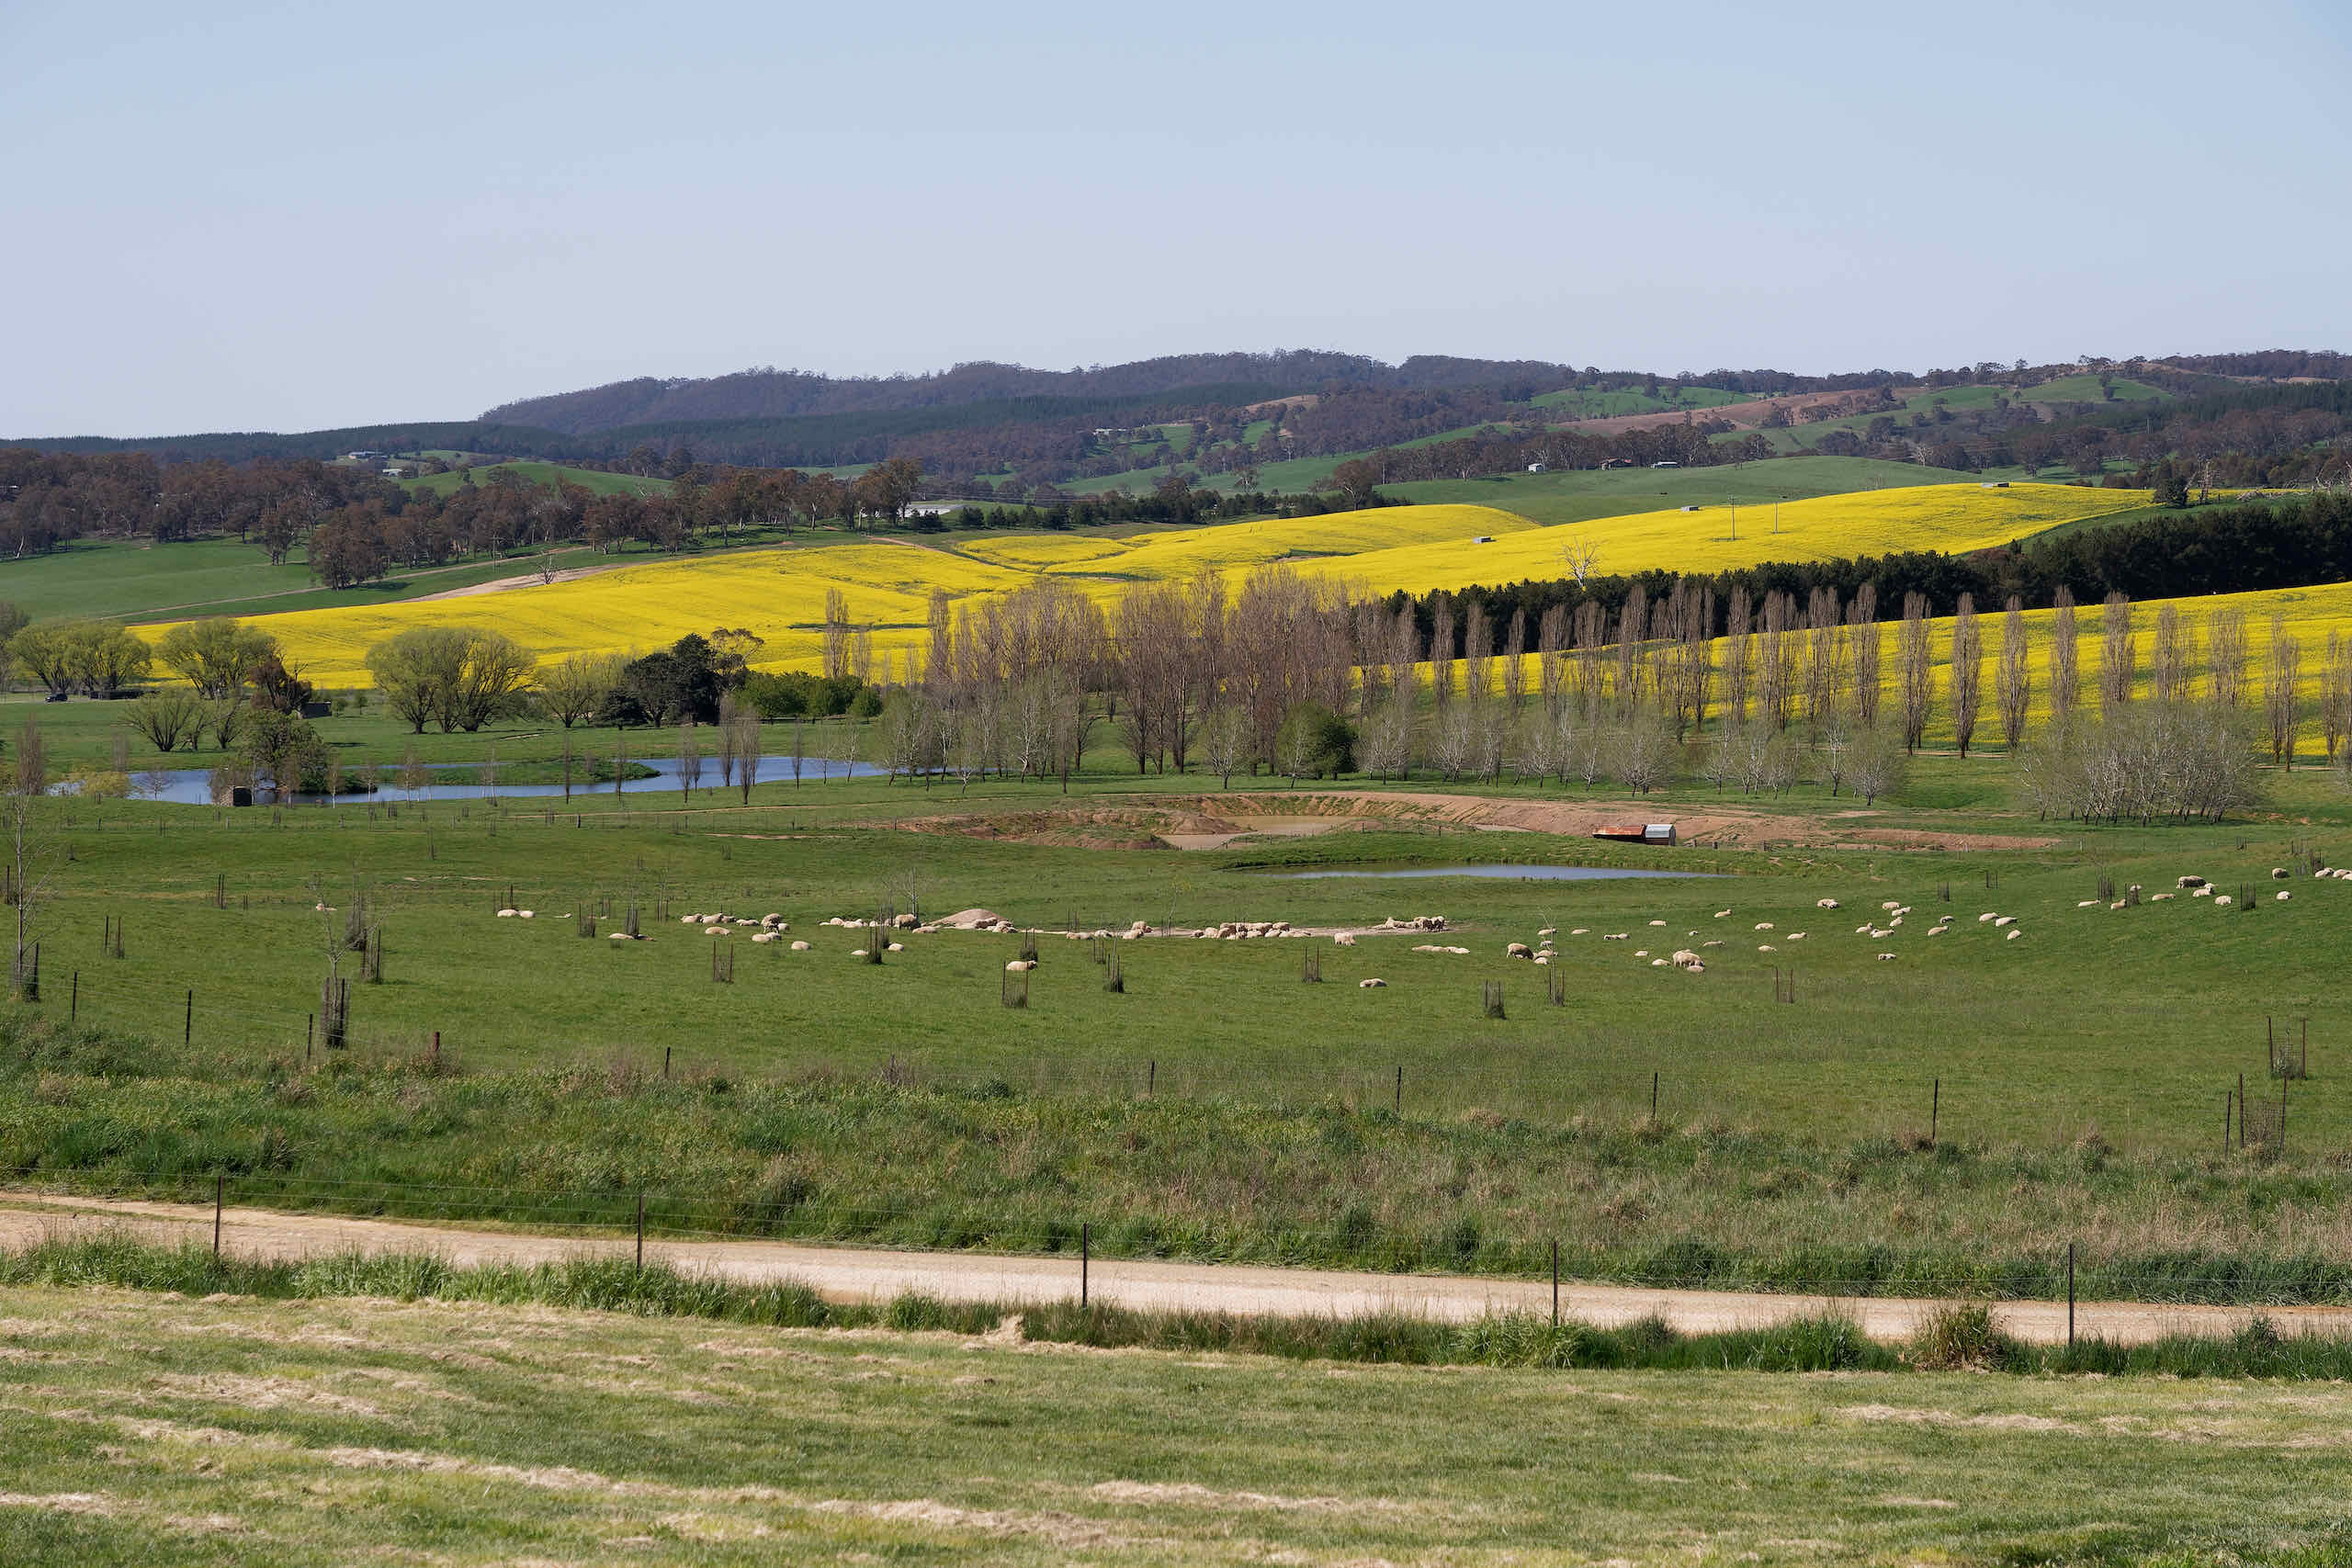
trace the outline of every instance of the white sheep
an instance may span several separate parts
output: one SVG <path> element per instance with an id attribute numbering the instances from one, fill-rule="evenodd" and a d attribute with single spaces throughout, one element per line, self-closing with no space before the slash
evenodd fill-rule
<path id="1" fill-rule="evenodd" d="M 1358 982 L 1360 989 L 1384 988 L 1387 983 L 1384 979 L 1375 977 L 1363 979 Z"/>
<path id="2" fill-rule="evenodd" d="M 1980 914 L 1977 918 L 1979 923 L 1983 923 L 1996 920 L 1999 917 L 1996 912 L 1989 911 Z"/>
<path id="3" fill-rule="evenodd" d="M 518 919 L 528 919 L 535 918 L 535 911 L 527 909 L 518 909 L 516 913 Z"/>
<path id="4" fill-rule="evenodd" d="M 810 951 L 810 943 L 804 940 L 796 940 L 790 943 L 790 950 L 796 952 L 806 952 Z"/>
<path id="5" fill-rule="evenodd" d="M 1893 961 L 1896 959 L 1897 953 L 1883 952 L 1876 955 L 1879 961 Z"/>
<path id="6" fill-rule="evenodd" d="M 513 918 L 517 914 L 517 910 L 511 908 L 505 908 L 496 911 L 497 918 Z"/>
<path id="7" fill-rule="evenodd" d="M 1573 928 L 1569 933 L 1572 936 L 1579 936 L 1584 934 L 1588 934 L 1589 928 Z"/>
<path id="8" fill-rule="evenodd" d="M 1649 950 L 1635 950 L 1634 955 L 1638 958 L 1647 957 L 1649 954 Z"/>
<path id="9" fill-rule="evenodd" d="M 1758 922 L 1753 929 L 1759 931 L 1768 931 L 1775 929 L 1774 922 Z"/>
<path id="10" fill-rule="evenodd" d="M 1004 967 L 1007 973 L 1024 973 L 1035 968 L 1035 961 L 1020 960 L 1007 962 Z"/>
<path id="11" fill-rule="evenodd" d="M 700 923 L 698 916 L 689 914 L 679 918 L 680 923 L 687 925 L 695 925 Z"/>
<path id="12" fill-rule="evenodd" d="M 2006 933 L 2006 940 L 2013 941 L 2018 939 L 2024 934 L 2021 931 L 2012 929 Z"/>
<path id="13" fill-rule="evenodd" d="M 1550 937 L 1556 934 L 1556 928 L 1547 927 L 1539 930 L 1537 933 L 1538 937 Z"/>
<path id="14" fill-rule="evenodd" d="M 1532 949 L 1525 943 L 1513 942 L 1507 944 L 1506 954 L 1509 958 L 1522 959 L 1532 957 Z"/>
<path id="15" fill-rule="evenodd" d="M 2276 900 L 2280 902 L 2289 901 L 2292 896 L 2289 891 L 2281 890 L 2275 895 Z"/>
<path id="16" fill-rule="evenodd" d="M 1623 941 L 1628 939 L 1628 933 L 1604 933 L 1602 941 Z"/>
<path id="17" fill-rule="evenodd" d="M 1758 951 L 1761 953 L 1770 953 L 1777 951 L 1776 945 L 1769 943 L 1758 944 Z"/>
<path id="18" fill-rule="evenodd" d="M 1901 907 L 1899 900 L 1889 900 L 1882 903 L 1882 909 L 1890 912 L 1898 910 Z"/>
<path id="19" fill-rule="evenodd" d="M 1351 933 L 1344 931 L 1334 933 L 1333 941 L 1335 945 L 1345 947 L 1351 947 L 1356 945 L 1356 938 Z"/>
<path id="20" fill-rule="evenodd" d="M 893 941 L 888 944 L 887 951 L 890 953 L 899 953 L 903 951 L 903 944 Z"/>
<path id="21" fill-rule="evenodd" d="M 2018 918 L 2011 916 L 2003 916 L 1996 919 L 1993 922 L 1996 929 L 2003 929 L 2015 924 Z"/>
<path id="22" fill-rule="evenodd" d="M 704 934 L 713 937 L 728 937 L 732 933 L 725 928 L 717 927 L 707 928 Z"/>
<path id="23" fill-rule="evenodd" d="M 2216 907 L 2229 907 L 2233 902 L 2233 898 L 2227 895 L 2215 896 L 2213 902 Z"/>
<path id="24" fill-rule="evenodd" d="M 1807 933 L 1801 931 L 1789 933 L 1783 940 L 1790 942 L 1796 942 L 1804 940 Z"/>
<path id="25" fill-rule="evenodd" d="M 1728 918 L 1733 912 L 1730 908 L 1725 909 L 1715 912 L 1713 918 L 1719 919 Z"/>
<path id="26" fill-rule="evenodd" d="M 1834 898 L 1824 898 L 1816 901 L 1816 908 L 1835 910 L 1840 907 L 1839 901 Z"/>
<path id="27" fill-rule="evenodd" d="M 1663 927 L 1668 923 L 1662 919 L 1653 919 L 1647 922 L 1650 927 Z"/>
<path id="28" fill-rule="evenodd" d="M 1668 960 L 1663 958 L 1655 958 L 1650 961 L 1650 967 L 1663 967 L 1668 965 Z"/>
<path id="29" fill-rule="evenodd" d="M 2076 906 L 2079 908 L 2094 907 L 2100 901 L 2097 899 L 2079 900 Z"/>

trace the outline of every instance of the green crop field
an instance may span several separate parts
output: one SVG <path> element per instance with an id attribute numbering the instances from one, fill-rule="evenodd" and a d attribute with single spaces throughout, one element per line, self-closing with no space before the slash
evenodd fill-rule
<path id="1" fill-rule="evenodd" d="M 1973 480 L 1975 476 L 1904 464 L 1860 458 L 1806 457 L 1756 463 L 1662 470 L 1638 468 L 1502 475 L 1459 480 L 1419 481 L 1380 486 L 1382 495 L 1412 503 L 1467 503 L 1499 507 L 1546 525 L 1577 523 L 1696 502 L 1769 502 L 1776 498 L 1792 500 L 1875 489 Z"/>
<path id="2" fill-rule="evenodd" d="M 551 487 L 559 480 L 582 487 L 596 494 L 667 495 L 672 488 L 669 479 L 613 473 L 537 461 L 510 461 L 481 466 L 467 471 L 451 471 L 402 481 L 411 491 L 428 491 L 446 496 L 465 484 L 469 471 L 475 486 L 491 483 L 496 476 L 508 475 L 537 487 Z"/>

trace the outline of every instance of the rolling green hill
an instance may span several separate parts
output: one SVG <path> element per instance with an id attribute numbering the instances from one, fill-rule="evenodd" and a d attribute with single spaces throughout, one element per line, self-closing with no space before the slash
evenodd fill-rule
<path id="1" fill-rule="evenodd" d="M 551 486 L 560 480 L 582 487 L 596 494 L 666 495 L 673 489 L 670 479 L 639 477 L 536 461 L 514 461 L 479 467 L 470 470 L 475 485 L 487 485 L 498 474 L 511 474 L 536 486 Z M 465 484 L 465 475 L 458 470 L 402 481 L 412 491 L 431 492 L 446 496 Z"/>

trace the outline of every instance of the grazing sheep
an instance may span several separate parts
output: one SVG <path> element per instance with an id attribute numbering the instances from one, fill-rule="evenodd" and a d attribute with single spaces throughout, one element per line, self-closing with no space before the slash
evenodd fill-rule
<path id="1" fill-rule="evenodd" d="M 1869 934 L 1872 928 L 1866 922 L 1855 929 L 1855 934 Z"/>
<path id="2" fill-rule="evenodd" d="M 810 945 L 806 940 L 797 940 L 790 943 L 790 950 L 796 952 L 804 952 L 810 951 Z"/>
<path id="3" fill-rule="evenodd" d="M 1508 957 L 1518 959 L 1532 957 L 1532 949 L 1525 943 L 1514 942 L 1507 944 L 1506 953 Z"/>
<path id="4" fill-rule="evenodd" d="M 2121 909 L 2127 907 L 2127 900 L 2119 897 L 2109 906 L 2110 909 Z"/>
<path id="5" fill-rule="evenodd" d="M 1876 955 L 1879 961 L 1894 961 L 1897 957 L 1897 953 L 1883 952 Z"/>
<path id="6" fill-rule="evenodd" d="M 1547 953 L 1538 953 L 1532 962 L 1538 965 L 1548 965 L 1551 962 L 1551 955 Z"/>
<path id="7" fill-rule="evenodd" d="M 1838 900 L 1832 898 L 1824 898 L 1816 901 L 1816 908 L 1835 910 L 1840 907 Z"/>
<path id="8" fill-rule="evenodd" d="M 762 931 L 752 935 L 751 939 L 753 943 L 763 944 L 774 942 L 776 938 L 775 933 L 771 931 Z"/>
<path id="9" fill-rule="evenodd" d="M 1421 944 L 1414 946 L 1411 950 L 1416 953 L 1439 953 L 1448 951 L 1444 946 L 1431 944 Z"/>
<path id="10" fill-rule="evenodd" d="M 1023 973 L 1033 970 L 1036 965 L 1035 961 L 1024 960 L 1014 960 L 1005 964 L 1005 971 L 1011 973 Z"/>
<path id="11" fill-rule="evenodd" d="M 2018 939 L 2024 934 L 2020 930 L 2010 930 L 2006 934 L 2006 940 L 2013 941 Z"/>
<path id="12" fill-rule="evenodd" d="M 2000 918 L 1997 913 L 1989 911 L 1980 914 L 1977 918 L 1979 923 L 1994 921 Z"/>
<path id="13" fill-rule="evenodd" d="M 1873 939 L 1883 940 L 1892 934 L 1891 928 L 1872 928 L 1869 933 Z"/>
<path id="14" fill-rule="evenodd" d="M 2233 898 L 2225 894 L 2214 897 L 2213 902 L 2216 907 L 2229 907 L 2233 902 Z"/>
<path id="15" fill-rule="evenodd" d="M 1623 941 L 1628 939 L 1628 933 L 1604 933 L 1602 940 L 1607 941 Z"/>
<path id="16" fill-rule="evenodd" d="M 1647 957 L 1649 954 L 1649 950 L 1635 950 L 1633 955 L 1638 958 Z"/>
<path id="17" fill-rule="evenodd" d="M 2017 917 L 2004 916 L 1996 919 L 1994 922 L 1996 929 L 2006 928 L 2016 923 Z"/>
<path id="18" fill-rule="evenodd" d="M 1758 951 L 1761 953 L 1769 953 L 1778 951 L 1773 943 L 1758 944 Z"/>
<path id="19" fill-rule="evenodd" d="M 903 944 L 893 941 L 887 945 L 887 951 L 890 953 L 903 952 Z"/>
<path id="20" fill-rule="evenodd" d="M 1449 953 L 1454 955 L 1468 955 L 1472 950 L 1463 946 L 1449 946 L 1444 950 Z"/>
<path id="21" fill-rule="evenodd" d="M 1704 973 L 1706 965 L 1702 962 L 1695 960 L 1679 966 L 1687 973 L 1695 975 Z"/>
<path id="22" fill-rule="evenodd" d="M 692 925 L 699 923 L 699 917 L 689 914 L 679 918 L 682 924 Z"/>
<path id="23" fill-rule="evenodd" d="M 1538 937 L 1550 937 L 1556 934 L 1556 928 L 1547 927 L 1539 930 L 1537 933 Z"/>
<path id="24" fill-rule="evenodd" d="M 1369 977 L 1359 981 L 1359 988 L 1385 988 L 1386 984 L 1384 978 Z"/>
<path id="25" fill-rule="evenodd" d="M 2276 900 L 2280 902 L 2289 901 L 2292 896 L 2290 892 L 2281 889 L 2275 896 Z"/>
<path id="26" fill-rule="evenodd" d="M 2271 878 L 2278 880 L 2286 880 L 2290 874 L 2288 869 L 2284 867 L 2273 867 L 2270 873 Z"/>
<path id="27" fill-rule="evenodd" d="M 1569 934 L 1573 936 L 1580 936 L 1589 932 L 1589 928 L 1573 928 Z"/>
<path id="28" fill-rule="evenodd" d="M 1931 928 L 1926 934 L 1929 937 L 1938 937 L 1946 933 L 1947 928 L 1939 926 Z"/>
<path id="29" fill-rule="evenodd" d="M 516 912 L 517 918 L 524 919 L 530 919 L 535 918 L 535 911 L 527 909 L 518 909 Z"/>
<path id="30" fill-rule="evenodd" d="M 1719 919 L 1728 918 L 1733 912 L 1730 908 L 1725 909 L 1715 912 L 1713 918 Z"/>
<path id="31" fill-rule="evenodd" d="M 2177 878 L 2177 887 L 2182 889 L 2191 889 L 2207 886 L 2208 880 L 2200 875 L 2186 874 Z"/>
<path id="32" fill-rule="evenodd" d="M 2212 897 L 2213 890 L 2210 886 L 2197 887 L 2192 890 L 2192 897 Z"/>
<path id="33" fill-rule="evenodd" d="M 1342 931 L 1334 934 L 1333 941 L 1336 946 L 1351 947 L 1356 945 L 1356 938 L 1349 932 Z"/>
<path id="34" fill-rule="evenodd" d="M 1795 942 L 1804 940 L 1807 933 L 1801 931 L 1787 934 L 1784 940 L 1790 942 Z"/>
<path id="35" fill-rule="evenodd" d="M 1647 923 L 1652 927 L 1663 927 L 1668 923 L 1662 919 L 1652 919 Z"/>
<path id="36" fill-rule="evenodd" d="M 511 908 L 505 908 L 496 911 L 496 918 L 513 918 L 517 914 L 517 910 Z"/>
<path id="37" fill-rule="evenodd" d="M 1896 915 L 1890 919 L 1888 923 L 1890 927 L 1899 927 L 1904 923 L 1902 915 Z"/>
<path id="38" fill-rule="evenodd" d="M 2078 900 L 2077 908 L 2094 907 L 2100 901 L 2097 899 Z"/>
<path id="39" fill-rule="evenodd" d="M 2170 892 L 2154 894 L 2150 896 L 2150 902 L 2165 901 L 2171 900 L 2177 897 L 2177 894 Z"/>
<path id="40" fill-rule="evenodd" d="M 1773 922 L 1758 922 L 1753 929 L 1759 931 L 1768 931 L 1775 929 Z"/>
<path id="41" fill-rule="evenodd" d="M 632 938 L 626 931 L 615 931 L 608 933 L 612 941 L 623 941 L 640 940 Z"/>
<path id="42" fill-rule="evenodd" d="M 1897 911 L 1901 907 L 1899 900 L 1889 900 L 1882 903 L 1882 909 L 1888 912 Z"/>
<path id="43" fill-rule="evenodd" d="M 1676 951 L 1671 956 L 1674 963 L 1679 964 L 1697 961 L 1699 954 L 1694 951 L 1687 948 Z"/>
<path id="44" fill-rule="evenodd" d="M 1662 967 L 1667 966 L 1668 961 L 1663 958 L 1655 958 L 1650 961 L 1650 967 Z"/>
<path id="45" fill-rule="evenodd" d="M 705 934 L 713 937 L 728 937 L 732 933 L 725 928 L 713 927 L 706 930 Z"/>
<path id="46" fill-rule="evenodd" d="M 1702 943 L 1702 948 L 1721 947 L 1724 943 L 1720 940 L 1711 940 Z"/>

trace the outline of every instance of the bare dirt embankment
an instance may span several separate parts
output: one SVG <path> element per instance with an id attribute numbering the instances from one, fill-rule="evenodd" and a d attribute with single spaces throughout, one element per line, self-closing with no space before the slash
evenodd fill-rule
<path id="1" fill-rule="evenodd" d="M 1128 797 L 1116 804 L 1091 802 L 1062 808 L 955 812 L 894 819 L 889 825 L 910 831 L 955 834 L 1021 843 L 1091 848 L 1219 849 L 1238 841 L 1390 827 L 1449 827 L 1588 837 L 1604 827 L 1639 821 L 1673 821 L 1683 844 L 1724 848 L 1867 846 L 1886 849 L 1949 852 L 2039 849 L 2056 841 L 2045 836 L 1950 831 L 1893 825 L 1866 811 L 1815 818 L 1724 802 L 1664 804 L 1634 797 L 1586 801 L 1499 799 L 1442 793 L 1309 789 Z"/>
<path id="2" fill-rule="evenodd" d="M 1549 1282 L 1098 1259 L 1088 1269 L 1091 1299 L 1136 1309 L 1206 1311 L 1249 1315 L 1306 1316 L 1400 1312 L 1442 1321 L 1464 1321 L 1499 1312 L 1550 1313 Z M 1020 1304 L 1074 1298 L 1080 1288 L 1077 1258 L 897 1252 L 757 1241 L 647 1240 L 646 1258 L 747 1284 L 794 1280 L 838 1301 L 879 1302 L 915 1290 L 950 1300 Z M 356 1218 L 229 1208 L 221 1214 L 220 1243 L 225 1254 L 252 1259 L 294 1259 L 346 1253 L 426 1252 L 461 1266 L 556 1261 L 582 1255 L 628 1256 L 633 1237 L 548 1236 Z M 1848 1299 L 1563 1283 L 1558 1301 L 1563 1316 L 1607 1327 L 1657 1314 L 1683 1333 L 1751 1328 L 1829 1310 L 1846 1313 L 1874 1338 L 1908 1338 L 1939 1303 L 1902 1298 Z M 0 1195 L 1 1247 L 20 1247 L 50 1235 L 114 1229 L 164 1242 L 211 1241 L 214 1214 L 206 1205 Z M 2086 1302 L 2076 1308 L 2076 1331 L 2135 1344 L 2173 1333 L 2227 1334 L 2260 1314 L 2286 1332 L 2352 1333 L 2352 1308 L 2301 1307 L 2233 1308 Z M 1995 1305 L 2002 1328 L 2026 1341 L 2063 1343 L 2068 1330 L 2064 1303 L 2011 1302 Z"/>

